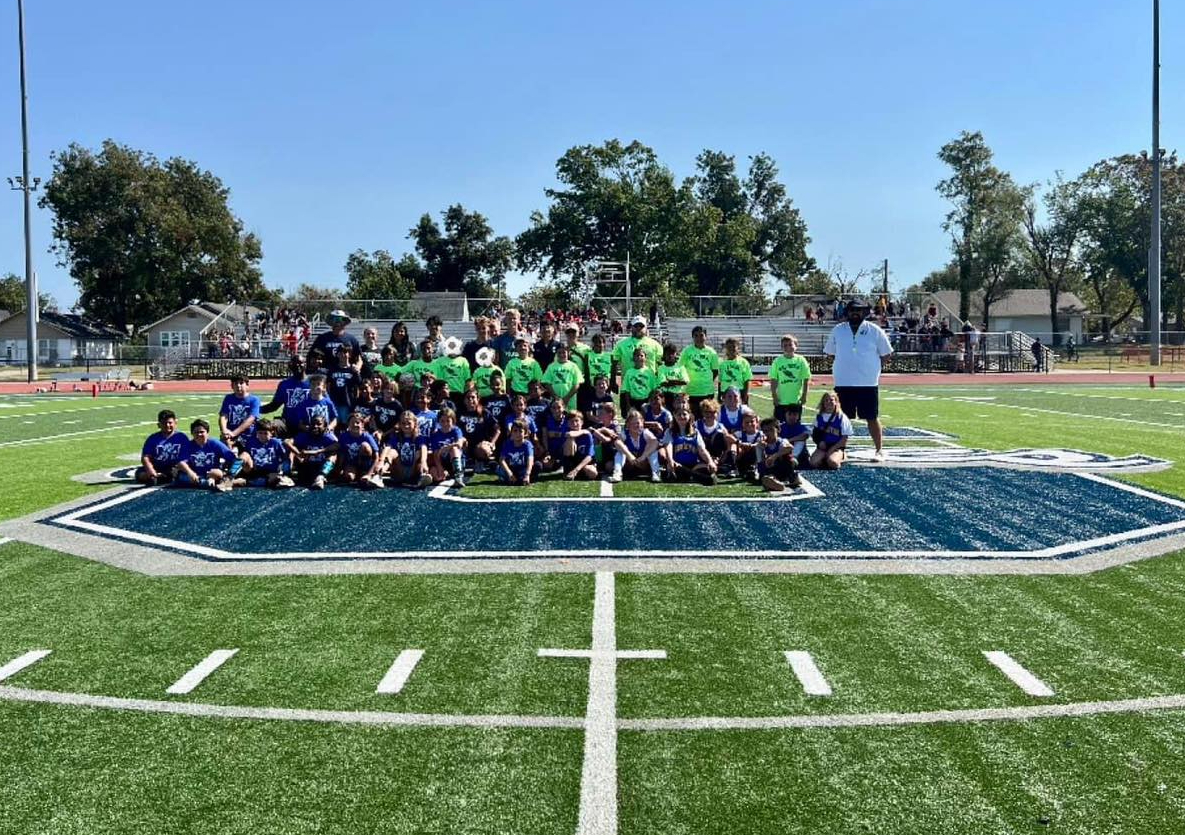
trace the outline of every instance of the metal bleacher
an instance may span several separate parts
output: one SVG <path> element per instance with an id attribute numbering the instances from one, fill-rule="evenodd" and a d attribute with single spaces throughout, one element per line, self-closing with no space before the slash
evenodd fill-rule
<path id="1" fill-rule="evenodd" d="M 821 354 L 824 342 L 836 323 L 807 321 L 801 318 L 783 317 L 714 317 L 703 319 L 689 318 L 669 319 L 663 324 L 666 339 L 680 346 L 692 344 L 692 331 L 697 325 L 707 328 L 707 343 L 722 352 L 724 340 L 734 338 L 740 340 L 740 353 L 752 360 L 764 363 L 781 354 L 781 337 L 788 333 L 798 338 L 799 352 L 807 355 Z"/>

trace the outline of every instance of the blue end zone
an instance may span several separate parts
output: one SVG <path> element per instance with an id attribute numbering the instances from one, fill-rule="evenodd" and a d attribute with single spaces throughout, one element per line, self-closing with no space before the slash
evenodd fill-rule
<path id="1" fill-rule="evenodd" d="M 885 426 L 881 428 L 884 440 L 953 440 L 957 437 L 945 433 L 908 426 Z M 861 421 L 853 421 L 853 438 L 868 439 L 870 435 L 867 424 Z"/>
<path id="2" fill-rule="evenodd" d="M 809 472 L 807 477 L 825 495 L 791 502 L 774 500 L 714 502 L 706 488 L 703 499 L 639 502 L 626 500 L 548 501 L 497 503 L 446 501 L 421 492 L 332 489 L 323 492 L 242 490 L 226 495 L 184 490 L 153 490 L 118 504 L 70 514 L 90 532 L 214 559 L 329 559 L 378 558 L 591 556 L 704 557 L 727 559 L 781 558 L 887 558 L 1068 559 L 1106 547 L 1167 533 L 1165 526 L 1185 528 L 1185 508 L 1177 502 L 1125 490 L 1106 480 L 1065 473 L 1018 471 L 987 466 L 936 470 L 852 468 L 835 473 Z M 46 524 L 67 524 L 65 516 Z"/>

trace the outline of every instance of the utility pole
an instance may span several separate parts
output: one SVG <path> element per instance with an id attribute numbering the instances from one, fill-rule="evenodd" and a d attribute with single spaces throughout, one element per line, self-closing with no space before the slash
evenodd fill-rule
<path id="1" fill-rule="evenodd" d="M 22 147 L 23 162 L 22 176 L 16 179 L 16 184 L 10 179 L 10 187 L 23 191 L 24 214 L 25 275 L 27 300 L 26 320 L 28 382 L 35 383 L 37 378 L 37 353 L 38 345 L 37 334 L 38 296 L 32 260 L 31 219 L 31 192 L 35 191 L 40 181 L 30 178 L 28 126 L 24 20 L 23 0 L 18 0 L 18 15 L 20 67 Z"/>
<path id="2" fill-rule="evenodd" d="M 889 263 L 887 257 L 883 262 L 883 283 L 882 292 L 887 304 L 889 293 Z"/>
<path id="3" fill-rule="evenodd" d="M 1160 5 L 1159 0 L 1153 0 L 1153 83 L 1152 168 L 1152 214 L 1151 243 L 1148 260 L 1149 320 L 1149 357 L 1151 366 L 1159 366 L 1161 362 L 1161 158 L 1159 139 L 1160 108 L 1159 103 L 1159 39 Z"/>

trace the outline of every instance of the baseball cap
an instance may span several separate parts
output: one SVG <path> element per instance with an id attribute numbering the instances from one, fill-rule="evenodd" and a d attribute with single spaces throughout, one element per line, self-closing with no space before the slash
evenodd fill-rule
<path id="1" fill-rule="evenodd" d="M 579 333 L 579 326 L 573 323 L 569 323 L 564 329 L 565 333 L 572 332 Z"/>
<path id="2" fill-rule="evenodd" d="M 336 309 L 328 312 L 326 319 L 330 325 L 343 324 L 347 324 L 352 321 L 350 316 L 343 309 Z"/>
<path id="3" fill-rule="evenodd" d="M 636 325 L 640 325 L 644 326 L 647 324 L 645 318 L 640 315 L 636 315 L 630 322 L 631 327 Z"/>
<path id="4" fill-rule="evenodd" d="M 853 309 L 858 310 L 871 310 L 869 303 L 863 299 L 854 299 L 846 306 L 849 310 Z"/>

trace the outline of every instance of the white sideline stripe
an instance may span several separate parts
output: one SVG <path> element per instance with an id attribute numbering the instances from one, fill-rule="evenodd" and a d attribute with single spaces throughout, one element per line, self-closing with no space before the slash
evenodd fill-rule
<path id="1" fill-rule="evenodd" d="M 425 651 L 416 649 L 402 650 L 376 688 L 376 693 L 383 694 L 396 694 L 400 692 L 423 655 Z"/>
<path id="2" fill-rule="evenodd" d="M 617 797 L 617 723 L 616 708 L 617 688 L 616 675 L 615 596 L 615 575 L 611 572 L 597 572 L 595 576 L 595 590 L 589 680 L 589 692 L 585 720 L 584 756 L 582 770 L 577 835 L 616 835 L 618 820 Z"/>
<path id="3" fill-rule="evenodd" d="M 98 433 L 107 433 L 114 434 L 132 429 L 140 426 L 151 425 L 156 425 L 156 421 L 141 421 L 116 427 L 106 427 L 72 432 L 26 440 L 20 440 L 0 442 L 0 448 L 18 445 L 27 446 L 44 444 L 79 436 Z"/>
<path id="4" fill-rule="evenodd" d="M 12 541 L 12 539 L 8 537 L 0 537 L 0 545 L 2 545 Z"/>
<path id="5" fill-rule="evenodd" d="M 798 679 L 807 695 L 818 696 L 829 696 L 833 694 L 831 688 L 818 668 L 809 652 L 793 650 L 785 652 L 785 656 L 793 672 Z"/>
<path id="6" fill-rule="evenodd" d="M 667 654 L 665 650 L 620 650 L 613 652 L 605 652 L 593 650 L 556 649 L 544 648 L 538 650 L 538 657 L 591 659 L 604 657 L 622 660 L 666 660 Z"/>
<path id="7" fill-rule="evenodd" d="M 710 496 L 710 488 L 702 486 L 703 496 L 617 496 L 612 491 L 613 486 L 602 481 L 601 493 L 597 497 L 587 496 L 516 497 L 476 497 L 448 492 L 452 482 L 443 482 L 427 493 L 431 498 L 456 502 L 489 504 L 506 503 L 591 503 L 607 501 L 630 503 L 656 503 L 702 502 L 709 499 L 712 503 L 731 502 L 783 502 L 823 497 L 825 493 L 803 477 L 801 489 L 775 494 L 763 493 L 750 496 L 730 496 L 720 497 Z M 610 487 L 610 492 L 606 495 L 604 487 Z"/>
<path id="8" fill-rule="evenodd" d="M 238 648 L 215 650 L 165 691 L 172 695 L 182 695 L 190 693 L 210 675 L 238 652 Z"/>
<path id="9" fill-rule="evenodd" d="M 999 651 L 984 651 L 983 655 L 1007 677 L 1027 694 L 1036 697 L 1050 697 L 1055 695 L 1053 690 L 1033 674 L 1017 662 L 1006 653 Z"/>
<path id="10" fill-rule="evenodd" d="M 612 498 L 614 495 L 614 489 L 612 484 L 604 479 L 600 483 L 600 498 Z"/>
<path id="11" fill-rule="evenodd" d="M 0 681 L 3 681 L 13 676 L 51 654 L 52 650 L 33 650 L 26 653 L 0 667 Z"/>
<path id="12" fill-rule="evenodd" d="M 64 416 L 100 410 L 149 407 L 153 401 L 143 399 L 123 398 L 120 403 L 63 410 L 0 415 L 0 420 L 50 416 Z M 205 400 L 216 401 L 220 395 L 206 395 L 171 396 L 167 399 L 172 403 L 180 400 Z M 40 398 L 34 402 L 38 405 L 48 402 L 78 402 L 78 397 L 73 398 L 59 398 L 53 401 L 44 398 Z M 21 404 L 0 404 L 0 408 L 19 408 L 35 404 L 23 403 Z"/>

